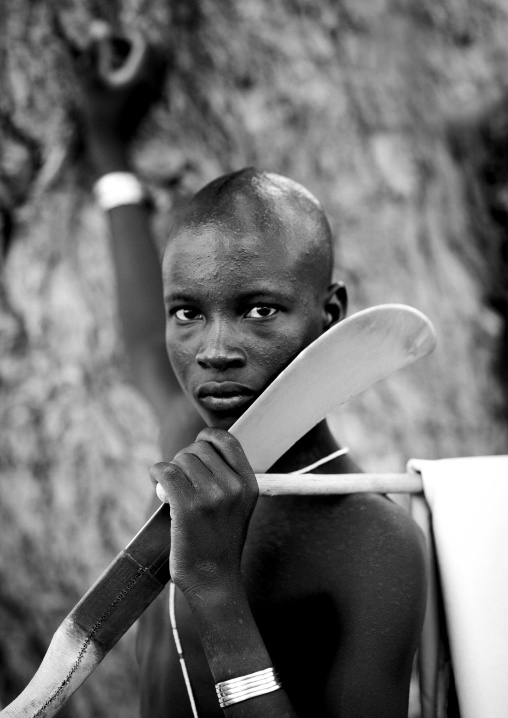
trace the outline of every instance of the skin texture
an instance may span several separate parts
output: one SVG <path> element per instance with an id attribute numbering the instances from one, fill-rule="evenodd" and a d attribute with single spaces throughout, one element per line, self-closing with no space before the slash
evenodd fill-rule
<path id="1" fill-rule="evenodd" d="M 205 190 L 192 202 L 184 220 L 172 234 L 162 262 L 166 312 L 166 345 L 171 364 L 184 390 L 209 425 L 227 429 L 293 358 L 328 326 L 344 315 L 347 301 L 344 286 L 330 283 L 331 246 L 328 226 L 318 202 L 297 185 L 277 176 L 246 170 L 219 184 L 222 190 L 218 201 L 213 202 L 212 218 L 205 222 L 202 207 L 196 207 L 201 200 L 206 208 L 211 204 L 210 190 Z M 228 410 L 209 401 L 210 383 L 238 382 L 238 393 L 246 398 Z"/>
<path id="2" fill-rule="evenodd" d="M 223 716 L 215 695 L 214 683 L 276 665 L 284 689 L 227 708 L 224 712 L 232 718 L 333 717 L 406 718 L 411 666 L 423 619 L 426 578 L 423 541 L 415 525 L 404 511 L 380 495 L 258 498 L 254 476 L 237 441 L 225 431 L 299 351 L 345 314 L 347 299 L 344 287 L 331 281 L 332 254 L 330 229 L 318 201 L 300 185 L 277 175 L 249 169 L 217 179 L 197 194 L 171 228 L 163 265 L 163 287 L 145 207 L 123 206 L 110 211 L 111 238 L 117 278 L 120 317 L 134 381 L 160 416 L 162 455 L 171 461 L 154 465 L 151 480 L 160 483 L 170 503 L 172 519 L 171 573 L 178 588 L 175 612 L 200 716 Z M 94 60 L 107 40 L 93 41 L 87 57 L 88 78 L 85 83 L 85 123 L 88 153 L 97 174 L 130 168 L 127 146 L 133 130 L 123 111 L 153 75 L 143 64 L 125 85 L 111 85 Z M 153 718 L 187 718 L 192 715 L 169 625 L 167 596 L 160 597 L 141 619 L 138 631 L 138 653 L 141 676 L 141 715 Z M 320 423 L 271 468 L 283 474 L 309 464 L 338 447 L 325 422 Z M 353 461 L 344 455 L 319 469 L 331 473 L 359 471 Z M 166 329 L 160 298 L 164 295 Z"/>

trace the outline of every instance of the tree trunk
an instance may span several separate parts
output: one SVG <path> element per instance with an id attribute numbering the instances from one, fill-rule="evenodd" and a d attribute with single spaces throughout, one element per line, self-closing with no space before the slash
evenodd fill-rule
<path id="1" fill-rule="evenodd" d="M 331 421 L 365 471 L 401 471 L 409 457 L 429 458 L 506 452 L 507 432 L 507 242 L 506 145 L 507 107 L 503 70 L 508 64 L 508 10 L 500 0 L 476 0 L 466 3 L 432 0 L 358 2 L 354 0 L 211 2 L 204 0 L 119 0 L 115 2 L 2 0 L 0 11 L 0 225 L 3 253 L 0 301 L 0 675 L 0 702 L 8 703 L 20 692 L 38 665 L 56 627 L 104 567 L 143 523 L 151 491 L 147 468 L 159 458 L 156 419 L 129 384 L 116 317 L 115 294 L 105 221 L 91 200 L 75 117 L 79 106 L 65 38 L 79 44 L 91 19 L 100 16 L 125 28 L 136 24 L 174 57 L 163 100 L 146 125 L 136 154 L 138 169 L 152 189 L 159 208 L 156 227 L 162 246 L 172 212 L 186 197 L 219 174 L 253 164 L 300 180 L 322 200 L 337 238 L 336 273 L 348 286 L 353 311 L 384 302 L 407 302 L 426 312 L 437 327 L 439 351 L 348 404 Z M 137 714 L 135 662 L 132 631 L 72 700 L 62 715 L 133 718 Z"/>

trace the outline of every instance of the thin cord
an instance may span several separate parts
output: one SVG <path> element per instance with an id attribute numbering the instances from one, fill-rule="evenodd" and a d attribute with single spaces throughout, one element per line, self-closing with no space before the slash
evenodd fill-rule
<path id="1" fill-rule="evenodd" d="M 199 718 L 193 692 L 189 677 L 176 623 L 175 604 L 175 584 L 170 580 L 169 589 L 169 612 L 171 625 L 174 639 L 183 675 L 192 711 L 194 718 Z"/>
<path id="2" fill-rule="evenodd" d="M 339 449 L 327 456 L 320 459 L 312 464 L 308 466 L 295 471 L 291 472 L 292 475 L 296 475 L 308 473 L 311 470 L 331 461 L 333 459 L 346 454 L 349 452 L 349 448 L 345 447 L 340 449 Z"/>
<path id="3" fill-rule="evenodd" d="M 180 640 L 176 622 L 175 603 L 175 584 L 170 580 L 169 587 L 169 608 L 170 622 L 177 651 L 193 715 L 194 718 L 199 718 L 192 688 Z M 319 460 L 308 466 L 290 473 L 294 475 L 304 474 L 340 456 L 347 454 L 349 449 L 344 447 Z"/>

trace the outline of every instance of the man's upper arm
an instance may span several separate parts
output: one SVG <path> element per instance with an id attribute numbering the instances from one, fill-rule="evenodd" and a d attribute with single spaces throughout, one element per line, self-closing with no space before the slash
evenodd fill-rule
<path id="1" fill-rule="evenodd" d="M 361 716 L 365 718 L 407 718 L 408 692 L 414 654 L 419 640 L 425 610 L 426 590 L 426 563 L 423 541 L 418 528 L 404 510 L 397 507 L 388 507 L 381 521 L 376 517 L 375 504 L 365 509 L 361 520 L 363 524 L 352 559 L 345 573 L 341 571 L 341 585 L 337 589 L 337 610 L 342 619 L 340 640 L 330 676 L 326 699 L 327 715 L 345 718 Z M 381 497 L 376 497 L 378 501 L 387 501 Z"/>

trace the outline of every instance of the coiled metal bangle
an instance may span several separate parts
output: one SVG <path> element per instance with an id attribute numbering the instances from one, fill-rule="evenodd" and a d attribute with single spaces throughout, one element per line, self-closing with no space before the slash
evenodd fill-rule
<path id="1" fill-rule="evenodd" d="M 282 687 L 278 676 L 273 667 L 272 667 L 243 676 L 225 681 L 216 684 L 216 690 L 219 702 L 221 708 L 229 706 L 239 702 L 277 690 Z"/>
<path id="2" fill-rule="evenodd" d="M 97 202 L 104 211 L 108 211 L 117 207 L 127 205 L 137 205 L 146 203 L 149 198 L 143 186 L 139 180 L 133 173 L 127 172 L 111 172 L 102 176 L 95 182 L 93 190 Z"/>

